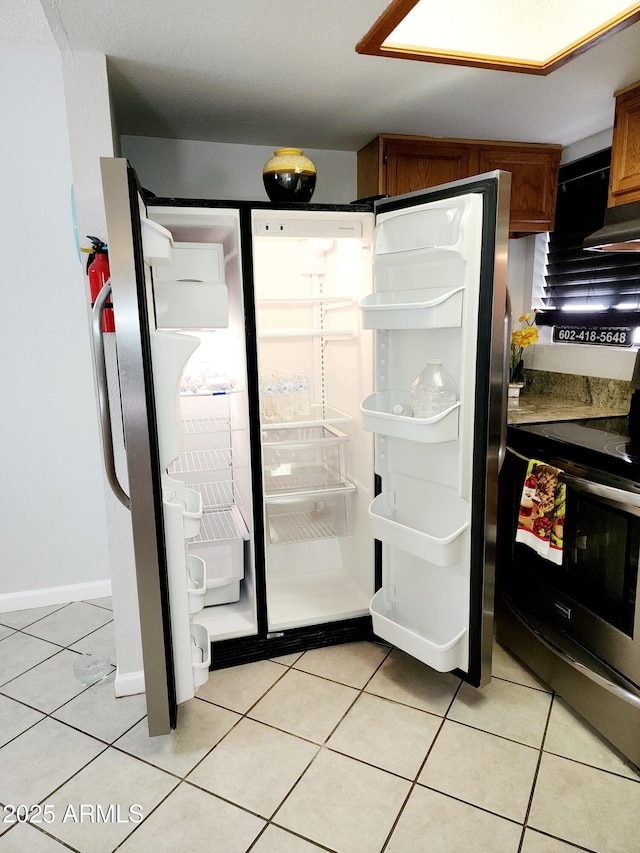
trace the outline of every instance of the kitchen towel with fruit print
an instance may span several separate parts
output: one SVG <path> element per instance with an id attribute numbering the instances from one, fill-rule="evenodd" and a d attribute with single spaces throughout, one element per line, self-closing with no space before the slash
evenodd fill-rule
<path id="1" fill-rule="evenodd" d="M 566 506 L 566 485 L 560 481 L 561 470 L 536 460 L 529 460 L 519 508 L 516 540 L 532 548 L 542 557 L 558 565 L 562 564 L 563 534 Z"/>

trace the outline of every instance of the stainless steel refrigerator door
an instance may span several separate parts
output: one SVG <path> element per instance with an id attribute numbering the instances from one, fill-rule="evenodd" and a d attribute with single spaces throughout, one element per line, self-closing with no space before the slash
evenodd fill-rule
<path id="1" fill-rule="evenodd" d="M 477 687 L 486 684 L 491 678 L 498 475 L 504 437 L 506 275 L 511 174 L 495 172 L 436 188 L 376 202 L 377 233 L 374 260 L 376 291 L 363 307 L 370 317 L 365 322 L 376 332 L 376 394 L 362 404 L 365 421 L 376 434 L 376 472 L 382 477 L 382 491 L 370 508 L 375 534 L 382 542 L 382 586 L 370 604 L 375 632 L 434 668 L 455 673 Z M 427 359 L 440 356 L 441 349 L 452 362 L 459 381 L 460 401 L 441 418 L 421 419 L 408 412 L 410 381 Z M 467 254 L 465 242 L 469 235 L 475 248 Z"/>
<path id="2" fill-rule="evenodd" d="M 125 159 L 102 158 L 101 163 L 104 200 L 107 223 L 110 268 L 116 330 L 116 340 L 124 435 L 126 450 L 140 620 L 149 735 L 165 734 L 175 727 L 177 712 L 170 627 L 161 484 L 151 362 L 150 317 L 154 309 L 148 277 L 143 259 L 140 217 L 144 204 L 138 192 L 136 178 Z"/>

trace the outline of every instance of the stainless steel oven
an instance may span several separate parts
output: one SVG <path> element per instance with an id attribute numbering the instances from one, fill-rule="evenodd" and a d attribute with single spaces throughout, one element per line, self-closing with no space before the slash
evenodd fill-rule
<path id="1" fill-rule="evenodd" d="M 640 597 L 638 589 L 640 549 L 640 448 L 627 438 L 627 422 L 623 417 L 509 427 L 508 448 L 501 474 L 499 545 L 497 572 L 499 598 L 497 630 L 498 639 L 523 659 L 636 764 L 640 764 Z M 520 504 L 529 461 L 533 458 L 560 469 L 559 479 L 566 486 L 566 506 L 560 566 L 541 556 L 534 549 L 516 539 Z"/>

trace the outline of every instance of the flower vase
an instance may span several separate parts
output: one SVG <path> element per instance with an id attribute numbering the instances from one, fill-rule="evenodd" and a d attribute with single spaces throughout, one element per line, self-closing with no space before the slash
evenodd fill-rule
<path id="1" fill-rule="evenodd" d="M 313 162 L 303 154 L 302 149 L 292 148 L 281 148 L 274 151 L 274 155 L 265 164 L 263 168 L 263 181 L 265 189 L 270 200 L 275 203 L 290 202 L 309 202 L 314 191 L 316 180 L 316 168 Z"/>
<path id="2" fill-rule="evenodd" d="M 521 390 L 524 386 L 524 382 L 510 382 L 508 385 L 508 397 L 511 399 L 515 399 L 519 398 Z"/>

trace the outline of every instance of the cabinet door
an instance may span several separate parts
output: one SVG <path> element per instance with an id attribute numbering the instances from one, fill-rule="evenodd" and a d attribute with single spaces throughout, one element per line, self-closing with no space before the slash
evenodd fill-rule
<path id="1" fill-rule="evenodd" d="M 503 146 L 483 147 L 479 151 L 478 170 L 480 174 L 498 169 L 511 172 L 512 176 L 511 197 L 511 207 L 509 229 L 511 233 L 528 232 L 540 232 L 553 230 L 557 190 L 557 178 L 560 156 L 560 147 L 547 149 Z"/>
<path id="2" fill-rule="evenodd" d="M 469 176 L 473 171 L 471 163 L 471 147 L 447 140 L 439 141 L 420 141 L 386 140 L 384 144 L 384 158 L 386 162 L 386 180 L 383 191 L 393 196 L 433 187 Z"/>
<path id="3" fill-rule="evenodd" d="M 614 206 L 640 200 L 640 85 L 619 94 L 616 101 L 616 115 L 612 148 L 612 162 L 608 206 Z"/>

